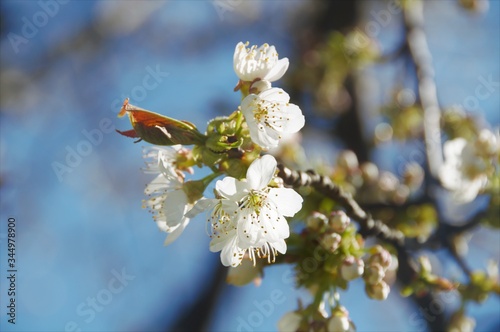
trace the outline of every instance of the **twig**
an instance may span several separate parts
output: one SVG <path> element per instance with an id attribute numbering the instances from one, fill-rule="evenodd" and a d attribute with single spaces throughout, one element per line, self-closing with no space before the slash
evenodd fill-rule
<path id="1" fill-rule="evenodd" d="M 423 109 L 424 133 L 425 140 L 427 161 L 430 172 L 434 179 L 438 178 L 439 170 L 443 162 L 443 158 L 441 140 L 440 117 L 441 117 L 434 77 L 434 70 L 432 64 L 432 57 L 427 42 L 426 36 L 423 28 L 424 22 L 422 1 L 413 1 L 405 3 L 403 14 L 407 38 L 407 42 L 410 53 L 416 68 L 418 83 L 419 98 Z"/>
<path id="2" fill-rule="evenodd" d="M 303 187 L 308 186 L 313 188 L 321 194 L 334 200 L 343 206 L 347 215 L 356 221 L 360 227 L 358 233 L 364 237 L 374 236 L 383 241 L 393 246 L 398 251 L 398 258 L 403 265 L 402 272 L 405 276 L 406 282 L 410 282 L 417 275 L 417 270 L 414 262 L 409 256 L 405 247 L 405 237 L 403 233 L 397 230 L 392 229 L 379 220 L 374 219 L 370 214 L 364 211 L 349 193 L 344 192 L 342 188 L 333 183 L 328 177 L 321 176 L 314 171 L 309 171 L 305 172 L 299 171 L 294 171 L 282 165 L 278 165 L 278 176 L 283 179 L 285 184 L 295 187 Z"/>

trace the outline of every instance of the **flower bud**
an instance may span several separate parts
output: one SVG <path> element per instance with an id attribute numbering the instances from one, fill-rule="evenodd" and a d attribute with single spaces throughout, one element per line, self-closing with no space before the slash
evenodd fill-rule
<path id="1" fill-rule="evenodd" d="M 352 331 L 353 329 L 349 320 L 348 311 L 343 307 L 335 308 L 327 322 L 327 332 L 345 332 Z"/>
<path id="2" fill-rule="evenodd" d="M 281 332 L 294 332 L 298 330 L 302 319 L 302 316 L 296 312 L 287 312 L 278 322 L 278 331 Z"/>
<path id="3" fill-rule="evenodd" d="M 333 211 L 330 216 L 328 220 L 329 225 L 332 230 L 338 233 L 343 233 L 349 224 L 350 223 L 350 219 L 346 214 L 344 211 L 340 210 L 338 211 Z"/>
<path id="4" fill-rule="evenodd" d="M 390 253 L 380 245 L 376 245 L 369 251 L 373 254 L 372 255 L 368 260 L 368 264 L 376 263 L 380 264 L 383 268 L 384 270 L 388 268 L 391 264 L 392 260 L 392 257 Z"/>
<path id="5" fill-rule="evenodd" d="M 306 220 L 306 224 L 308 228 L 312 230 L 317 231 L 321 230 L 328 223 L 328 219 L 324 214 L 314 211 Z"/>
<path id="6" fill-rule="evenodd" d="M 380 281 L 380 282 L 374 285 L 367 284 L 365 287 L 365 290 L 369 297 L 373 299 L 380 300 L 385 300 L 388 296 L 390 289 L 389 285 L 385 282 L 384 281 Z"/>
<path id="7" fill-rule="evenodd" d="M 385 275 L 385 273 L 384 269 L 380 264 L 376 263 L 370 263 L 372 264 L 368 265 L 364 271 L 364 279 L 367 284 L 374 285 L 380 282 L 381 282 Z"/>
<path id="8" fill-rule="evenodd" d="M 331 252 L 333 252 L 338 249 L 339 246 L 341 241 L 341 237 L 339 234 L 335 233 L 327 233 L 329 234 L 324 234 L 320 241 L 321 245 L 327 250 Z"/>
<path id="9" fill-rule="evenodd" d="M 348 281 L 353 280 L 363 275 L 364 269 L 364 264 L 363 260 L 355 258 L 356 257 L 350 256 L 346 258 L 345 258 L 342 264 L 341 271 L 341 275 L 344 279 Z"/>

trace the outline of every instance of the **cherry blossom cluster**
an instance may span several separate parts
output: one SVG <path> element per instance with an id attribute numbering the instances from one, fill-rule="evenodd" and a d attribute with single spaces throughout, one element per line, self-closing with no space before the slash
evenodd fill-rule
<path id="1" fill-rule="evenodd" d="M 444 152 L 445 162 L 440 170 L 440 179 L 444 187 L 451 191 L 453 198 L 460 203 L 467 203 L 475 199 L 480 192 L 487 186 L 489 176 L 495 171 L 493 162 L 500 157 L 500 133 L 495 134 L 487 129 L 482 129 L 479 134 L 475 139 L 469 141 L 462 137 L 458 137 L 445 142 L 444 147 Z"/>
<path id="2" fill-rule="evenodd" d="M 340 304 L 339 291 L 348 289 L 350 281 L 363 280 L 367 296 L 378 301 L 388 297 L 398 263 L 397 257 L 380 245 L 368 246 L 350 217 L 364 227 L 362 214 L 353 213 L 358 204 L 384 207 L 391 204 L 402 206 L 423 189 L 425 170 L 417 163 L 408 163 L 398 177 L 368 161 L 360 163 L 354 152 L 347 150 L 339 153 L 335 166 L 321 165 L 314 172 L 299 172 L 288 170 L 289 165 L 309 167 L 303 149 L 291 135 L 297 133 L 305 126 L 305 119 L 300 108 L 290 102 L 290 96 L 282 89 L 272 85 L 286 73 L 289 66 L 288 58 L 279 58 L 275 47 L 267 44 L 259 46 L 239 42 L 234 50 L 233 67 L 238 79 L 234 92 L 241 92 L 241 100 L 230 115 L 217 117 L 209 121 L 205 132 L 200 132 L 191 122 L 173 119 L 129 104 L 126 99 L 119 116 L 128 115 L 133 129 L 118 133 L 154 144 L 144 150 L 145 172 L 156 176 L 143 190 L 147 196 L 142 205 L 150 211 L 159 230 L 167 234 L 164 244 L 168 245 L 175 241 L 198 214 L 205 216 L 210 241 L 209 250 L 220 255 L 221 264 L 231 267 L 227 281 L 235 285 L 243 285 L 253 281 L 258 285 L 264 266 L 273 263 L 294 263 L 297 286 L 309 290 L 314 299 L 311 304 L 286 314 L 278 324 L 279 331 L 354 331 L 355 327 L 346 309 Z M 459 204 L 470 202 L 491 185 L 492 174 L 498 175 L 497 161 L 500 155 L 500 135 L 483 128 L 470 137 L 451 136 L 444 146 L 444 162 L 439 173 L 441 183 Z M 412 210 L 413 225 L 398 223 L 406 217 L 395 216 L 384 227 L 398 229 L 404 237 L 418 236 L 417 241 L 425 241 L 431 235 L 437 215 L 433 207 L 423 205 Z M 441 290 L 452 290 L 455 284 L 431 274 L 430 265 L 421 260 L 419 275 L 402 292 L 409 295 L 431 287 Z M 474 325 L 461 312 L 454 317 L 455 326 Z M 346 195 L 326 194 L 321 190 L 330 183 Z M 195 166 L 212 172 L 201 178 L 195 178 Z M 293 218 L 303 221 L 290 227 Z M 385 218 L 374 215 L 377 224 Z M 284 184 L 300 188 L 295 191 Z M 394 253 L 401 249 L 388 247 Z"/>
<path id="3" fill-rule="evenodd" d="M 266 258 L 269 263 L 274 262 L 278 253 L 285 254 L 287 246 L 285 240 L 291 233 L 286 217 L 293 217 L 302 207 L 302 197 L 292 189 L 285 188 L 276 176 L 277 160 L 269 154 L 259 157 L 259 153 L 278 146 L 283 135 L 297 132 L 304 126 L 305 120 L 299 107 L 289 102 L 290 96 L 282 89 L 272 87 L 271 83 L 281 78 L 288 68 L 288 58 L 279 59 L 275 47 L 267 45 L 249 47 L 241 42 L 236 45 L 234 56 L 234 69 L 239 79 L 235 91 L 241 90 L 242 96 L 241 106 L 231 116 L 213 119 L 209 124 L 205 135 L 199 133 L 194 125 L 157 115 L 124 102 L 121 114 L 128 113 L 134 129 L 121 134 L 139 138 L 158 145 L 171 145 L 166 147 L 153 147 L 145 151 L 146 172 L 155 174 L 156 178 L 146 186 L 145 193 L 149 197 L 143 204 L 150 210 L 159 229 L 168 234 L 163 244 L 168 245 L 178 238 L 193 217 L 202 212 L 207 213 L 211 240 L 209 250 L 220 253 L 222 265 L 237 267 L 245 257 L 255 263 L 257 258 Z M 202 179 L 186 181 L 186 174 L 193 174 L 193 165 L 210 167 L 214 173 Z M 210 182 L 222 175 L 228 175 L 215 183 L 214 198 L 204 197 L 204 192 Z M 183 146 L 191 144 L 196 146 L 191 150 Z M 233 158 L 232 154 L 238 154 L 240 158 Z"/>

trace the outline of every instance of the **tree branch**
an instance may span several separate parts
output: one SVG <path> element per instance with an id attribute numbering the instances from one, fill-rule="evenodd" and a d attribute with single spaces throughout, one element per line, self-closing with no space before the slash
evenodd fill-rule
<path id="1" fill-rule="evenodd" d="M 423 27 L 424 23 L 423 8 L 423 1 L 413 1 L 405 3 L 403 14 L 407 39 L 406 38 L 411 57 L 415 65 L 417 74 L 419 98 L 423 109 L 424 133 L 425 140 L 427 161 L 430 172 L 434 179 L 438 178 L 440 168 L 443 162 L 443 158 L 441 140 L 440 120 L 441 114 L 437 96 L 436 86 L 434 78 L 434 70 L 432 64 L 432 58 Z"/>
<path id="2" fill-rule="evenodd" d="M 409 285 L 418 275 L 418 269 L 416 263 L 409 254 L 407 250 L 403 233 L 397 230 L 391 229 L 380 221 L 373 219 L 371 215 L 363 210 L 350 194 L 343 191 L 342 188 L 336 185 L 327 177 L 322 176 L 313 171 L 301 172 L 303 171 L 294 171 L 280 164 L 278 167 L 278 176 L 283 179 L 284 184 L 297 188 L 306 186 L 311 187 L 326 197 L 330 198 L 341 204 L 346 211 L 346 214 L 357 222 L 360 227 L 358 233 L 365 237 L 374 236 L 380 240 L 391 245 L 396 249 L 398 257 L 398 264 L 397 277 L 399 282 L 404 285 Z M 431 291 L 419 296 L 413 294 L 412 298 L 419 307 L 421 315 L 426 319 L 430 331 L 442 331 L 446 329 L 446 324 L 444 316 L 442 312 L 429 316 L 429 311 L 432 304 L 438 301 L 435 295 Z"/>

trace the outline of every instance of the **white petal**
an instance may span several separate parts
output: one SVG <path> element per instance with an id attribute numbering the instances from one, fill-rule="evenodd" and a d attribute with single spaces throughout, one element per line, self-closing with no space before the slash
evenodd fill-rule
<path id="1" fill-rule="evenodd" d="M 241 104 L 241 108 L 244 113 L 245 113 L 245 109 L 246 110 L 249 116 L 245 115 L 245 117 L 248 121 L 249 118 L 253 118 L 253 111 L 257 106 L 258 100 L 259 102 L 259 97 L 254 94 L 250 94 L 242 100 Z"/>
<path id="2" fill-rule="evenodd" d="M 249 208 L 241 210 L 237 217 L 237 232 L 239 241 L 241 246 L 245 248 L 257 246 L 262 242 L 263 238 L 261 234 L 260 222 L 259 218 L 253 210 Z"/>
<path id="3" fill-rule="evenodd" d="M 294 133 L 299 131 L 305 124 L 305 119 L 299 107 L 293 104 L 289 104 L 288 106 L 284 106 L 283 109 L 284 116 L 289 120 L 284 124 L 283 131 L 289 133 Z"/>
<path id="4" fill-rule="evenodd" d="M 219 201 L 220 200 L 214 199 L 209 199 L 203 198 L 199 200 L 194 204 L 194 206 L 184 215 L 189 218 L 193 218 L 197 215 L 205 211 L 211 210 L 212 209 L 216 206 Z"/>
<path id="5" fill-rule="evenodd" d="M 248 184 L 244 182 L 229 176 L 223 179 L 216 182 L 216 188 L 217 192 L 225 198 L 230 199 L 235 201 L 239 201 L 247 192 Z"/>
<path id="6" fill-rule="evenodd" d="M 147 185 L 144 191 L 146 195 L 150 195 L 159 192 L 164 191 L 175 188 L 175 184 L 173 183 L 162 174 L 160 174 Z"/>
<path id="7" fill-rule="evenodd" d="M 175 228 L 176 229 L 169 234 L 168 234 L 164 242 L 164 244 L 165 246 L 170 244 L 176 240 L 182 233 L 189 223 L 190 219 L 188 218 L 184 218 L 182 222 Z"/>
<path id="8" fill-rule="evenodd" d="M 276 159 L 271 155 L 265 155 L 260 158 L 255 160 L 254 160 L 247 170 L 247 181 L 251 189 L 258 190 L 266 188 L 269 183 L 273 177 L 275 173 L 277 164 Z"/>
<path id="9" fill-rule="evenodd" d="M 272 68 L 265 76 L 263 79 L 265 79 L 271 82 L 277 81 L 278 80 L 284 75 L 287 70 L 289 66 L 289 62 L 288 58 L 283 58 L 278 61 L 275 64 Z"/>
<path id="10" fill-rule="evenodd" d="M 258 96 L 261 99 L 275 102 L 288 103 L 290 99 L 289 95 L 282 89 L 280 88 L 271 88 L 260 93 Z"/>
<path id="11" fill-rule="evenodd" d="M 265 239 L 266 242 L 272 242 L 287 238 L 289 237 L 290 233 L 290 229 L 287 221 L 276 209 L 276 207 L 268 203 L 272 208 L 262 208 L 260 215 L 260 221 L 261 229 L 259 230 L 261 233 L 261 237 Z"/>
<path id="12" fill-rule="evenodd" d="M 178 189 L 168 193 L 165 199 L 163 207 L 163 213 L 166 219 L 167 226 L 172 227 L 179 225 L 182 221 L 187 209 L 188 201 L 187 197 L 185 193 L 182 189 Z"/>
<path id="13" fill-rule="evenodd" d="M 238 239 L 235 231 L 232 231 L 219 237 L 213 239 L 210 244 L 210 251 L 215 252 L 221 251 L 220 257 L 221 261 L 224 266 L 235 266 L 239 265 L 243 257 L 244 250 L 238 247 Z"/>
<path id="14" fill-rule="evenodd" d="M 253 119 L 247 120 L 247 121 L 252 141 L 264 149 L 268 149 L 270 148 L 277 147 L 279 143 L 279 134 L 273 131 L 269 131 L 267 127 L 263 124 L 258 123 Z M 248 119 L 247 115 L 243 114 L 246 116 L 244 117 Z"/>
<path id="15" fill-rule="evenodd" d="M 270 243 L 269 244 L 275 248 L 279 253 L 284 254 L 286 253 L 287 247 L 286 243 L 283 239 L 281 240 Z"/>
<path id="16" fill-rule="evenodd" d="M 219 235 L 215 235 L 213 239 L 211 240 L 210 245 L 210 251 L 212 252 L 216 252 L 220 251 L 226 246 L 230 244 L 235 240 L 236 236 L 236 229 L 233 229 L 226 232 L 224 232 Z"/>
<path id="17" fill-rule="evenodd" d="M 273 188 L 270 189 L 268 198 L 273 201 L 276 205 L 279 213 L 285 216 L 291 217 L 295 215 L 302 207 L 303 198 L 296 192 L 292 189 L 288 188 Z"/>

